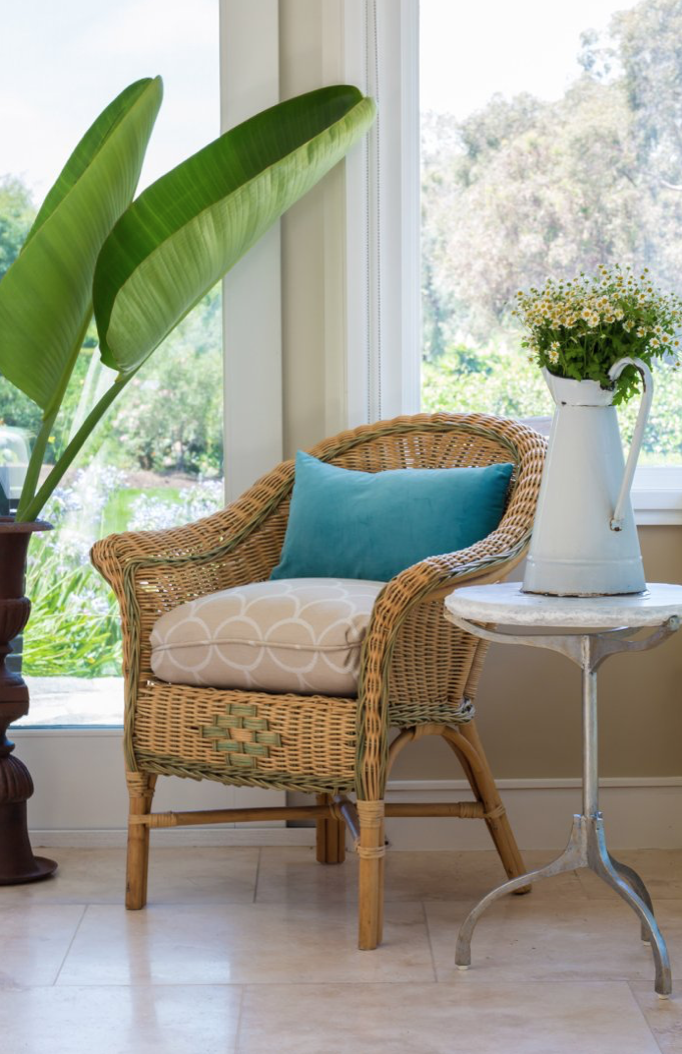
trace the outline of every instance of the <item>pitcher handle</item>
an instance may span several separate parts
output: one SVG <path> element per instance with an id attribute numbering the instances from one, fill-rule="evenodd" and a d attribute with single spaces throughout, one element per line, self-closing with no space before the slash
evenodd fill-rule
<path id="1" fill-rule="evenodd" d="M 642 397 L 628 458 L 625 468 L 621 487 L 613 514 L 610 523 L 610 530 L 619 531 L 623 529 L 623 507 L 629 496 L 634 474 L 653 397 L 653 378 L 650 370 L 646 363 L 637 358 L 626 357 L 617 361 L 609 371 L 609 378 L 614 382 L 618 379 L 626 366 L 631 365 L 635 366 L 642 376 Z"/>

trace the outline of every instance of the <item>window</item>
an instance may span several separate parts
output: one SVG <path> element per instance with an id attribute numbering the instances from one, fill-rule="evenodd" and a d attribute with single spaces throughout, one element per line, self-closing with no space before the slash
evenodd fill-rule
<path id="1" fill-rule="evenodd" d="M 422 284 L 422 408 L 479 410 L 520 417 L 551 413 L 551 401 L 536 367 L 526 362 L 510 312 L 516 290 L 543 285 L 546 277 L 569 278 L 580 272 L 593 273 L 600 263 L 648 267 L 656 283 L 680 292 L 682 229 L 682 157 L 679 40 L 682 29 L 682 8 L 677 0 L 581 0 L 558 6 L 535 0 L 463 7 L 441 0 L 421 0 Z M 651 465 L 682 465 L 682 375 L 661 364 L 656 370 L 656 393 L 640 462 Z M 625 442 L 629 441 L 637 411 L 637 399 L 620 413 Z"/>
<path id="2" fill-rule="evenodd" d="M 23 668 L 31 694 L 30 724 L 121 724 L 122 705 L 118 609 L 106 585 L 89 565 L 88 550 L 95 539 L 113 531 L 164 527 L 197 518 L 223 505 L 221 295 L 215 288 L 158 350 L 112 409 L 43 513 L 56 529 L 31 541 L 27 590 L 34 608 L 23 640 Z M 2 64 L 3 157 L 10 168 L 0 173 L 0 277 L 18 251 L 37 208 L 71 151 L 96 115 L 128 82 L 162 72 L 166 96 L 149 148 L 139 190 L 220 133 L 218 3 L 211 0 L 120 0 L 115 4 L 93 4 L 85 0 L 64 0 L 56 6 L 30 2 L 9 7 L 3 17 Z M 91 327 L 51 444 L 54 457 L 97 389 L 107 382 Z M 16 478 L 23 448 L 37 428 L 38 409 L 0 379 L 0 444 Z"/>

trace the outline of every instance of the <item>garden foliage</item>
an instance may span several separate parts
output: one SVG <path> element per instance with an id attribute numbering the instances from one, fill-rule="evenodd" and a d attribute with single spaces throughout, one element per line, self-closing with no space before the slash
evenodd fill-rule
<path id="1" fill-rule="evenodd" d="M 596 274 L 600 265 L 631 267 L 638 276 L 646 266 L 654 288 L 679 292 L 682 270 L 682 5 L 678 0 L 645 0 L 614 16 L 609 31 L 600 38 L 586 26 L 579 58 L 581 73 L 557 101 L 542 101 L 526 94 L 508 98 L 494 96 L 484 108 L 460 122 L 448 114 L 424 114 L 422 128 L 423 303 L 425 372 L 423 409 L 442 407 L 446 389 L 452 395 L 451 409 L 468 408 L 474 391 L 481 399 L 473 409 L 491 411 L 516 404 L 515 391 L 531 413 L 542 412 L 538 378 L 531 383 L 522 349 L 523 327 L 512 314 L 518 289 L 542 288 L 548 278 L 564 283 L 581 273 Z M 664 427 L 649 424 L 644 441 L 644 459 L 679 460 L 682 453 L 678 423 L 682 381 L 671 374 L 656 391 L 653 416 L 667 415 Z M 504 355 L 499 381 L 488 371 L 497 354 Z M 453 364 L 465 363 L 457 381 L 449 375 Z M 531 384 L 532 401 L 521 390 Z"/>
<path id="2" fill-rule="evenodd" d="M 123 527 L 132 530 L 159 530 L 206 516 L 220 508 L 223 501 L 222 481 L 204 482 L 194 486 L 149 494 L 124 491 L 125 475 L 95 458 L 88 467 L 75 473 L 70 484 L 54 491 L 45 514 L 56 530 L 36 535 L 33 540 L 27 578 L 27 594 L 31 597 L 32 611 L 23 646 L 23 669 L 26 674 L 37 676 L 95 677 L 121 674 L 121 639 L 118 606 L 111 590 L 90 563 L 89 552 L 93 539 Z M 120 508 L 122 494 L 127 498 L 124 509 Z"/>

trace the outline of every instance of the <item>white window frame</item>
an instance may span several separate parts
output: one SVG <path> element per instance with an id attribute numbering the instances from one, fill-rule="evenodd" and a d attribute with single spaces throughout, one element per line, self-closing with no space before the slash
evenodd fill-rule
<path id="1" fill-rule="evenodd" d="M 419 134 L 419 0 L 342 0 L 345 31 L 345 69 L 347 80 L 379 99 L 379 128 L 371 131 L 366 147 L 347 162 L 347 338 L 348 422 L 351 426 L 368 420 L 417 411 L 420 405 L 420 363 Z M 682 525 L 682 466 L 638 466 L 632 495 L 637 525 Z M 373 55 L 376 33 L 379 73 L 378 85 Z"/>
<path id="2" fill-rule="evenodd" d="M 421 326 L 419 290 L 420 279 L 418 56 L 419 9 L 417 0 L 342 0 L 343 19 L 344 79 L 377 100 L 378 118 L 363 144 L 346 159 L 346 315 L 347 423 L 351 426 L 420 410 L 420 357 L 418 353 Z"/>

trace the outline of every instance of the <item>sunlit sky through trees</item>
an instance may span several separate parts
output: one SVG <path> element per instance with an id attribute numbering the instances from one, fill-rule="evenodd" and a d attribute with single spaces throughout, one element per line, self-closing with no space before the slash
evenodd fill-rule
<path id="1" fill-rule="evenodd" d="M 611 14 L 635 7 L 635 0 L 571 0 L 565 3 L 554 0 L 420 0 L 420 77 L 421 109 L 452 113 L 461 119 L 483 106 L 496 91 L 508 98 L 520 92 L 528 92 L 544 100 L 558 99 L 581 71 L 576 59 L 580 49 L 580 34 L 587 29 L 606 30 Z"/>
<path id="2" fill-rule="evenodd" d="M 162 73 L 167 94 L 148 153 L 142 187 L 219 133 L 218 0 L 58 0 L 25 0 L 20 4 L 3 4 L 0 48 L 0 175 L 16 174 L 30 186 L 38 204 L 82 133 L 110 99 L 135 78 Z M 495 91 L 509 96 L 525 90 L 543 99 L 557 99 L 580 71 L 576 60 L 582 30 L 605 30 L 612 12 L 633 7 L 635 0 L 573 0 L 566 4 L 548 0 L 484 0 L 421 0 L 421 109 L 452 112 L 461 119 L 485 104 Z"/>
<path id="3" fill-rule="evenodd" d="M 165 98 L 149 148 L 140 184 L 141 188 L 219 134 L 219 69 L 218 0 L 42 0 L 24 0 L 20 3 L 2 3 L 0 41 L 0 175 L 16 175 L 30 187 L 38 205 L 74 147 L 95 117 L 126 85 L 141 77 L 163 75 Z"/>

